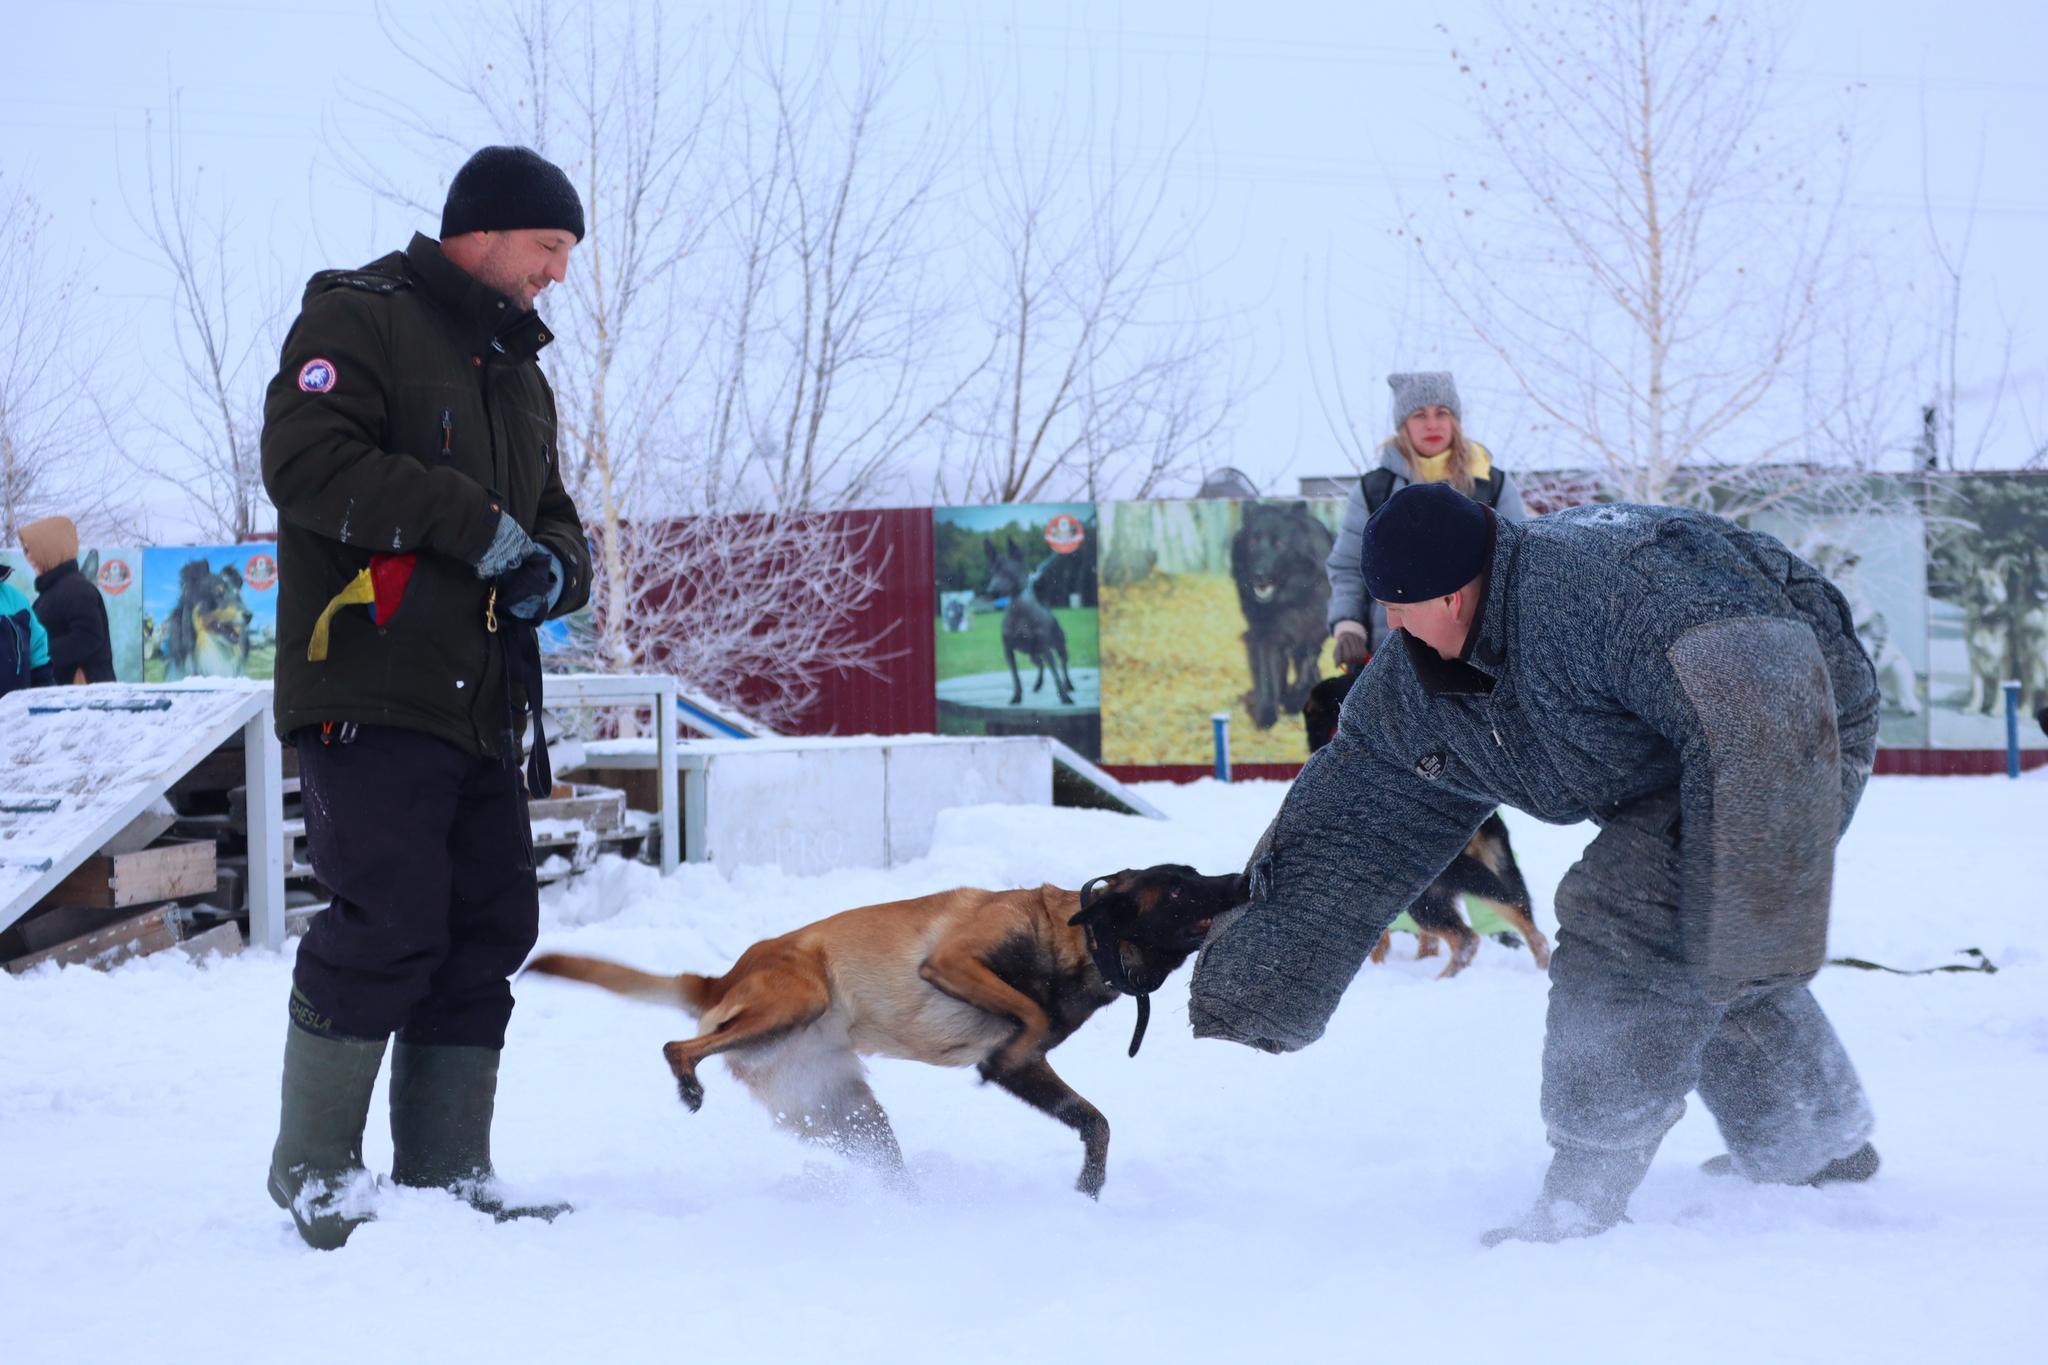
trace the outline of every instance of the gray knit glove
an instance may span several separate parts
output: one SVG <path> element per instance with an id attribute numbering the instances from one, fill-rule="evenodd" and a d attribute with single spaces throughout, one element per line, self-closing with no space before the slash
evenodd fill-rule
<path id="1" fill-rule="evenodd" d="M 518 567 L 495 580 L 500 596 L 510 614 L 522 620 L 536 621 L 552 609 L 559 599 L 565 577 L 560 561 L 552 551 L 536 545 Z"/>
<path id="2" fill-rule="evenodd" d="M 488 548 L 473 567 L 478 579 L 494 579 L 521 564 L 536 547 L 531 539 L 512 517 L 500 510 L 497 515 L 493 538 Z"/>

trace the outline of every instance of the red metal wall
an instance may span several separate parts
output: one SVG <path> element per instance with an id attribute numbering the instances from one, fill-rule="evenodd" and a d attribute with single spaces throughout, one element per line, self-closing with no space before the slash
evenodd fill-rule
<path id="1" fill-rule="evenodd" d="M 824 678 L 822 695 L 797 728 L 799 734 L 827 735 L 931 733 L 937 729 L 935 653 L 936 603 L 932 511 L 928 508 L 850 511 L 839 514 L 843 524 L 859 532 L 874 531 L 867 544 L 867 563 L 880 571 L 885 586 L 856 617 L 851 627 L 859 638 L 883 637 L 878 675 L 860 670 L 833 670 Z"/>
<path id="2" fill-rule="evenodd" d="M 2007 753 L 2000 750 L 1878 749 L 1873 770 L 1878 774 L 1943 776 L 1952 775 L 2003 775 L 2006 771 Z M 2048 764 L 2048 751 L 2023 750 L 2020 757 L 2022 770 L 2031 770 Z"/>

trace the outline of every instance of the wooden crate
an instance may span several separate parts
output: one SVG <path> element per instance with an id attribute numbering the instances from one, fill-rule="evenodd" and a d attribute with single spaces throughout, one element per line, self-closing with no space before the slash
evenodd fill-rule
<path id="1" fill-rule="evenodd" d="M 139 914 L 6 962 L 5 970 L 17 974 L 50 961 L 68 965 L 85 964 L 102 971 L 126 960 L 176 946 L 180 940 L 175 904 L 163 904 Z"/>
<path id="2" fill-rule="evenodd" d="M 45 898 L 40 904 L 117 908 L 213 892 L 216 886 L 215 845 L 212 841 L 164 842 L 130 854 L 93 856 L 75 870 Z"/>
<path id="3" fill-rule="evenodd" d="M 245 752 L 239 743 L 217 749 L 175 782 L 169 790 L 173 796 L 202 791 L 223 791 L 244 785 L 246 779 Z M 295 780 L 299 775 L 296 750 L 288 746 L 281 750 L 282 777 Z"/>
<path id="4" fill-rule="evenodd" d="M 621 826 L 626 805 L 625 794 L 617 789 L 585 784 L 557 784 L 557 790 L 564 786 L 571 786 L 572 795 L 529 800 L 528 811 L 531 820 L 554 819 L 576 821 L 601 834 L 616 830 Z"/>

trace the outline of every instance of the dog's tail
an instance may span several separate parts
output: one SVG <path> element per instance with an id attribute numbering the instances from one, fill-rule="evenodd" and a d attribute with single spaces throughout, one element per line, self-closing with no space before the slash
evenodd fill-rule
<path id="1" fill-rule="evenodd" d="M 705 1009 L 707 978 L 690 972 L 666 977 L 602 959 L 549 952 L 533 961 L 523 970 L 584 982 L 630 998 L 680 1007 L 696 1018 Z"/>

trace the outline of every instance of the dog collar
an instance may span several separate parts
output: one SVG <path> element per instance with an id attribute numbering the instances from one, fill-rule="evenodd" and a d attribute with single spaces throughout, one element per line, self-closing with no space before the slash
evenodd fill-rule
<path id="1" fill-rule="evenodd" d="M 1134 996 L 1137 1002 L 1137 1021 L 1127 1055 L 1134 1058 L 1138 1052 L 1149 1023 L 1149 992 L 1140 992 L 1130 982 L 1122 964 L 1119 939 L 1111 938 L 1106 945 L 1098 935 L 1094 923 L 1083 924 L 1084 941 L 1094 964 L 1107 985 L 1120 993 Z"/>

